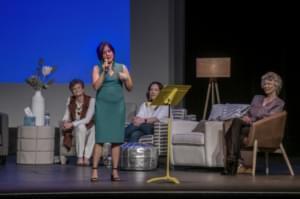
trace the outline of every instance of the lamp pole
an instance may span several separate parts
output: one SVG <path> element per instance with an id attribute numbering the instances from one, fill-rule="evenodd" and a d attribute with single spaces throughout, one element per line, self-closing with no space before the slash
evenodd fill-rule
<path id="1" fill-rule="evenodd" d="M 204 110 L 202 119 L 205 120 L 206 118 L 207 111 L 209 98 L 211 97 L 211 103 L 212 105 L 215 104 L 215 95 L 216 93 L 217 103 L 220 103 L 220 98 L 218 85 L 217 80 L 216 78 L 210 78 L 209 81 L 206 97 Z"/>

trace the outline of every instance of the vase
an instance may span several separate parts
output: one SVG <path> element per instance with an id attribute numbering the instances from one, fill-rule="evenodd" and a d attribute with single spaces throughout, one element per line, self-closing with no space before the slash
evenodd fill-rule
<path id="1" fill-rule="evenodd" d="M 42 95 L 41 90 L 36 90 L 34 96 L 32 98 L 32 110 L 33 114 L 35 117 L 35 125 L 38 126 L 44 126 L 44 122 L 45 106 L 45 101 L 43 96 Z"/>

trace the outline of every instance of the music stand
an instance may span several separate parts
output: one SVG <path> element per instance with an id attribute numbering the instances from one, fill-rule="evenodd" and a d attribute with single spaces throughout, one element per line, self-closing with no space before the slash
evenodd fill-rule
<path id="1" fill-rule="evenodd" d="M 170 135 L 171 129 L 171 105 L 177 105 L 182 99 L 187 92 L 191 87 L 190 85 L 168 85 L 161 90 L 159 94 L 156 98 L 151 104 L 152 105 L 168 105 L 168 131 L 167 138 L 168 136 L 167 143 L 167 158 L 166 175 L 161 177 L 157 177 L 147 180 L 147 183 L 149 183 L 162 180 L 166 180 L 172 182 L 176 184 L 180 184 L 179 180 L 177 178 L 173 177 L 170 176 L 169 168 L 170 158 L 171 137 Z"/>

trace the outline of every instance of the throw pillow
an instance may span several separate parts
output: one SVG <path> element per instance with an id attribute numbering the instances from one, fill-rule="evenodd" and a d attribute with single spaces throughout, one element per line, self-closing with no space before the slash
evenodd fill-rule
<path id="1" fill-rule="evenodd" d="M 192 131 L 193 132 L 198 132 L 205 133 L 205 124 L 206 120 L 201 120 Z"/>

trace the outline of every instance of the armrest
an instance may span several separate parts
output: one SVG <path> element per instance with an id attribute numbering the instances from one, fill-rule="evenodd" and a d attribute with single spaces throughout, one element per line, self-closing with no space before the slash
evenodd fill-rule
<path id="1" fill-rule="evenodd" d="M 142 136 L 139 140 L 139 143 L 148 144 L 152 144 L 156 147 L 158 148 L 158 152 L 159 156 L 164 155 L 166 154 L 167 142 L 168 124 L 166 123 L 161 122 L 158 122 L 154 123 L 154 130 L 153 135 L 146 135 Z"/>
<path id="2" fill-rule="evenodd" d="M 224 137 L 223 128 L 223 122 L 219 121 L 209 121 L 205 122 L 205 144 L 209 146 L 217 147 L 216 144 L 218 144 L 221 146 L 223 146 L 223 135 Z"/>
<path id="3" fill-rule="evenodd" d="M 154 125 L 154 135 L 159 135 L 168 131 L 168 123 L 164 122 L 155 122 Z"/>
<path id="4" fill-rule="evenodd" d="M 156 122 L 155 124 L 154 122 L 154 127 L 153 142 L 154 146 L 158 148 L 158 152 L 159 156 L 163 156 L 166 155 L 167 149 L 167 145 L 168 127 L 168 123 L 162 122 Z"/>
<path id="5" fill-rule="evenodd" d="M 219 121 L 206 121 L 205 124 L 205 154 L 207 166 L 218 166 L 222 167 L 224 164 L 223 160 L 224 156 L 224 133 L 223 122 Z"/>

